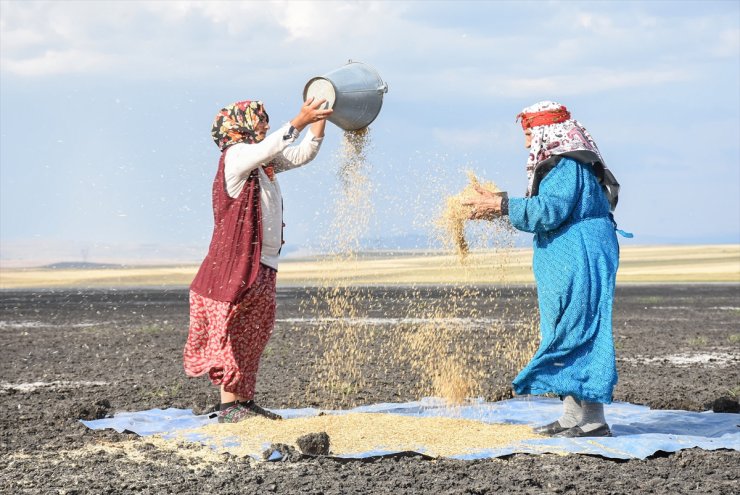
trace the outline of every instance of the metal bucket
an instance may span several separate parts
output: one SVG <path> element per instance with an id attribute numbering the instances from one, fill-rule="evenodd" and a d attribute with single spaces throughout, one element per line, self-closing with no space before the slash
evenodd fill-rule
<path id="1" fill-rule="evenodd" d="M 388 92 L 388 86 L 374 69 L 368 65 L 350 60 L 347 64 L 320 77 L 315 77 L 308 81 L 303 92 L 304 101 L 312 97 L 327 100 L 326 107 L 335 110 L 328 120 L 344 130 L 349 131 L 363 129 L 373 122 L 379 113 L 383 102 L 383 94 Z"/>

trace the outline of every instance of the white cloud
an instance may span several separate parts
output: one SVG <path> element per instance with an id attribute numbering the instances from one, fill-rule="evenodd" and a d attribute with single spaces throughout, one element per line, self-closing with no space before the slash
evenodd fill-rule
<path id="1" fill-rule="evenodd" d="M 430 98 L 438 88 L 467 97 L 483 96 L 526 97 L 545 93 L 566 95 L 686 81 L 698 75 L 708 56 L 738 56 L 739 30 L 716 16 L 693 16 L 661 17 L 646 13 L 633 5 L 630 9 L 614 8 L 614 4 L 548 3 L 545 9 L 531 7 L 532 22 L 539 25 L 537 35 L 515 29 L 471 30 L 436 19 L 434 2 L 421 8 L 418 3 L 398 2 L 283 1 L 265 2 L 207 1 L 122 2 L 4 2 L 0 29 L 1 70 L 21 76 L 44 76 L 80 72 L 133 76 L 140 73 L 151 79 L 206 78 L 235 66 L 228 78 L 272 78 L 330 69 L 350 58 L 370 63 L 389 75 L 391 88 L 405 90 L 404 96 L 413 99 Z M 507 4 L 485 3 L 488 12 L 478 18 L 474 10 L 462 11 L 473 25 L 492 13 L 505 16 L 522 15 L 522 8 L 512 10 Z"/>
<path id="2" fill-rule="evenodd" d="M 116 4 L 94 4 L 90 2 L 4 2 L 2 23 L 0 23 L 0 69 L 21 76 L 51 76 L 67 73 L 85 73 L 108 72 L 115 66 L 115 54 L 111 52 L 107 37 L 111 30 L 105 29 L 112 24 L 125 24 L 127 19 L 133 17 L 133 12 Z"/>
<path id="3" fill-rule="evenodd" d="M 616 9 L 609 2 L 601 10 L 598 4 L 547 4 L 548 11 L 531 7 L 532 23 L 548 18 L 536 34 L 514 30 L 468 31 L 434 19 L 435 3 L 422 7 L 412 2 L 281 1 L 267 2 L 199 1 L 136 2 L 5 2 L 0 26 L 2 70 L 22 76 L 39 76 L 84 71 L 94 74 L 145 74 L 150 78 L 201 78 L 233 63 L 246 63 L 253 70 L 306 70 L 310 67 L 331 67 L 349 58 L 378 64 L 412 78 L 417 74 L 457 84 L 461 93 L 480 93 L 480 79 L 502 84 L 499 95 L 526 95 L 530 92 L 573 88 L 560 73 L 566 64 L 574 79 L 596 76 L 596 82 L 584 89 L 588 91 L 686 79 L 694 64 L 699 65 L 708 52 L 724 56 L 737 56 L 739 35 L 737 27 L 718 28 L 720 20 L 710 16 L 661 18 L 632 10 Z M 655 69 L 641 71 L 639 65 L 664 66 L 676 54 L 690 53 L 679 71 Z M 505 4 L 485 3 L 487 15 L 516 16 Z M 474 10 L 469 11 L 470 22 L 482 22 Z M 594 73 L 593 67 L 604 67 L 602 75 Z M 713 43 L 692 43 L 692 37 Z M 534 68 L 540 76 L 526 76 Z M 687 36 L 675 36 L 683 29 Z"/>
<path id="4" fill-rule="evenodd" d="M 223 26 L 222 32 L 229 35 L 237 35 L 248 31 L 257 32 L 268 31 L 276 24 L 275 15 L 280 9 L 280 2 L 252 1 L 219 1 L 153 1 L 142 3 L 143 9 L 156 17 L 161 17 L 171 29 L 189 18 L 201 19 L 218 27 Z"/>
<path id="5" fill-rule="evenodd" d="M 402 2 L 339 2 L 317 1 L 291 2 L 278 2 L 280 9 L 275 13 L 277 22 L 288 31 L 288 41 L 313 41 L 339 43 L 353 45 L 359 40 L 367 39 L 368 36 L 373 36 L 380 45 L 386 36 L 393 33 L 393 26 L 398 24 L 405 9 Z"/>
<path id="6" fill-rule="evenodd" d="M 294 69 L 297 56 L 314 66 L 324 58 L 332 64 L 360 55 L 387 51 L 389 36 L 385 30 L 399 25 L 398 16 L 404 9 L 390 2 L 342 2 L 308 1 L 241 2 L 225 1 L 107 2 L 10 2 L 3 6 L 3 17 L 0 26 L 2 70 L 21 76 L 47 76 L 65 72 L 64 64 L 48 63 L 50 59 L 71 60 L 67 73 L 86 69 L 91 73 L 147 74 L 148 78 L 177 77 L 206 77 L 219 68 L 240 63 L 250 64 L 250 71 L 289 65 Z M 111 63 L 100 65 L 101 58 L 108 59 Z"/>
<path id="7" fill-rule="evenodd" d="M 581 12 L 575 15 L 578 25 L 591 31 L 598 32 L 607 32 L 614 29 L 614 23 L 611 18 L 605 15 L 599 15 L 592 12 Z"/>
<path id="8" fill-rule="evenodd" d="M 20 59 L 3 59 L 0 65 L 3 69 L 22 76 L 45 76 L 59 74 L 97 72 L 109 68 L 111 60 L 104 54 L 72 49 L 64 51 L 49 50 L 38 56 Z"/>
<path id="9" fill-rule="evenodd" d="M 23 50 L 43 44 L 44 40 L 44 35 L 35 30 L 22 27 L 14 29 L 5 29 L 5 18 L 2 22 L 3 27 L 1 28 L 3 49 L 9 52 L 15 52 Z"/>

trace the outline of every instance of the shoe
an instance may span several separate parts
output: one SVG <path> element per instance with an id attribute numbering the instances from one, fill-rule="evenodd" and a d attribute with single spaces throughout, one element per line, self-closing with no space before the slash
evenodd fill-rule
<path id="1" fill-rule="evenodd" d="M 546 425 L 533 428 L 533 432 L 537 434 L 551 436 L 567 430 L 570 428 L 561 426 L 558 420 L 555 421 Z"/>
<path id="2" fill-rule="evenodd" d="M 262 416 L 268 419 L 275 420 L 283 420 L 282 416 L 267 410 L 255 404 L 253 400 L 242 402 L 237 402 L 237 404 L 245 408 L 253 414 Z"/>
<path id="3" fill-rule="evenodd" d="M 553 435 L 552 436 L 556 438 L 568 438 L 591 437 L 611 437 L 612 435 L 608 425 L 604 424 L 592 430 L 588 431 L 583 431 L 579 425 L 574 427 Z"/>
<path id="4" fill-rule="evenodd" d="M 218 423 L 237 423 L 255 415 L 254 413 L 240 403 L 237 402 L 223 410 L 219 410 L 217 414 L 218 419 Z"/>

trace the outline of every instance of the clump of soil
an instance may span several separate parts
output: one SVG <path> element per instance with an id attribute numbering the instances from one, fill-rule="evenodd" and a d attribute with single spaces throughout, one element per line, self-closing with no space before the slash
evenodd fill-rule
<path id="1" fill-rule="evenodd" d="M 272 443 L 269 448 L 264 450 L 262 455 L 264 460 L 270 460 L 286 462 L 295 462 L 301 460 L 301 453 L 299 452 L 293 447 L 289 445 L 281 443 Z M 280 456 L 275 455 L 277 452 Z"/>
<path id="2" fill-rule="evenodd" d="M 737 399 L 732 397 L 726 396 L 722 396 L 710 402 L 706 405 L 706 407 L 716 413 L 740 413 L 740 404 Z"/>
<path id="3" fill-rule="evenodd" d="M 295 441 L 301 451 L 305 454 L 314 455 L 328 455 L 330 451 L 330 440 L 329 435 L 325 432 L 318 433 L 312 433 L 301 436 Z"/>
<path id="4" fill-rule="evenodd" d="M 70 408 L 69 416 L 77 419 L 86 420 L 95 420 L 105 418 L 111 413 L 112 408 L 108 399 L 99 399 L 92 403 L 76 404 Z"/>

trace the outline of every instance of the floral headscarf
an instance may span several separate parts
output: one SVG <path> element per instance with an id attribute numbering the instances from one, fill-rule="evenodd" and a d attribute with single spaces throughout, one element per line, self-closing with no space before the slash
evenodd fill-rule
<path id="1" fill-rule="evenodd" d="M 595 153 L 606 170 L 606 166 L 596 144 L 587 130 L 577 121 L 572 118 L 566 107 L 558 103 L 550 101 L 542 101 L 526 108 L 517 116 L 517 120 L 521 120 L 523 130 L 531 129 L 532 135 L 531 147 L 526 166 L 528 181 L 527 196 L 531 196 L 535 173 L 535 169 L 537 164 L 553 156 L 575 151 L 589 151 Z"/>
<path id="2" fill-rule="evenodd" d="M 254 128 L 260 121 L 269 122 L 269 117 L 265 110 L 262 101 L 256 101 L 244 100 L 232 104 L 220 110 L 215 119 L 213 124 L 211 133 L 214 141 L 221 151 L 236 143 L 245 142 L 251 144 L 255 143 L 255 133 Z"/>

